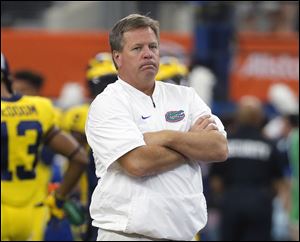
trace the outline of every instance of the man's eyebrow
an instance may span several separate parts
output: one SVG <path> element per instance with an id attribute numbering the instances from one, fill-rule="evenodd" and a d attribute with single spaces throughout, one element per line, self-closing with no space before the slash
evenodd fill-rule
<path id="1" fill-rule="evenodd" d="M 137 43 L 133 43 L 132 46 L 137 45 L 146 45 L 157 44 L 158 46 L 158 42 L 154 42 L 156 41 L 148 43 L 143 43 L 139 42 Z"/>

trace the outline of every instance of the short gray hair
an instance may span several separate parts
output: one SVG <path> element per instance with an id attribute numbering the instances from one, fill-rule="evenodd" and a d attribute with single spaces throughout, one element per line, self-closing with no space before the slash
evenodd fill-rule
<path id="1" fill-rule="evenodd" d="M 142 15 L 138 14 L 130 14 L 117 22 L 114 26 L 110 32 L 109 37 L 111 51 L 122 51 L 123 47 L 123 34 L 128 31 L 144 27 L 150 27 L 154 32 L 156 36 L 158 41 L 159 41 L 159 22 L 147 16 Z"/>

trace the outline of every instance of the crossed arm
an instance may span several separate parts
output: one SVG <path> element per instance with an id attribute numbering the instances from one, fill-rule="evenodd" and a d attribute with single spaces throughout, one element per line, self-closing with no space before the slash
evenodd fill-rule
<path id="1" fill-rule="evenodd" d="M 144 139 L 147 145 L 139 147 L 125 154 L 118 160 L 120 164 L 130 175 L 137 176 L 146 176 L 155 174 L 170 170 L 178 166 L 191 160 L 212 161 L 223 161 L 227 159 L 228 151 L 226 138 L 218 131 L 213 120 L 208 114 L 199 118 L 188 132 L 175 131 L 171 130 L 166 130 L 155 132 L 144 133 Z"/>

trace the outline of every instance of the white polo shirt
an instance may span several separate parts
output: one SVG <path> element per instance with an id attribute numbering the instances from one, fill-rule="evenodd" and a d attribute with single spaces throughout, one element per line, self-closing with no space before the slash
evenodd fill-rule
<path id="1" fill-rule="evenodd" d="M 199 163 L 184 164 L 172 170 L 155 175 L 141 178 L 130 176 L 124 171 L 116 160 L 134 148 L 145 145 L 142 133 L 154 131 L 167 130 L 188 131 L 193 123 L 201 116 L 205 114 L 211 114 L 211 110 L 201 99 L 192 88 L 160 82 L 156 82 L 152 98 L 123 81 L 119 79 L 114 83 L 109 85 L 104 92 L 97 96 L 91 104 L 86 125 L 87 140 L 93 151 L 96 167 L 96 174 L 100 179 L 92 197 L 90 211 L 94 226 L 104 229 L 140 234 L 154 238 L 162 238 L 174 240 L 191 240 L 198 231 L 205 226 L 207 219 L 206 203 L 203 192 L 201 169 Z M 226 135 L 224 128 L 220 120 L 214 115 L 220 131 Z"/>

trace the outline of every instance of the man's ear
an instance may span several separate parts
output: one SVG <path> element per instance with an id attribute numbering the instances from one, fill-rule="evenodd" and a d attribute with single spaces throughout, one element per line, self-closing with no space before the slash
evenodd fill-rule
<path id="1" fill-rule="evenodd" d="M 113 59 L 115 63 L 117 66 L 118 68 L 120 66 L 121 62 L 121 57 L 119 52 L 115 50 L 114 50 L 112 54 Z"/>

